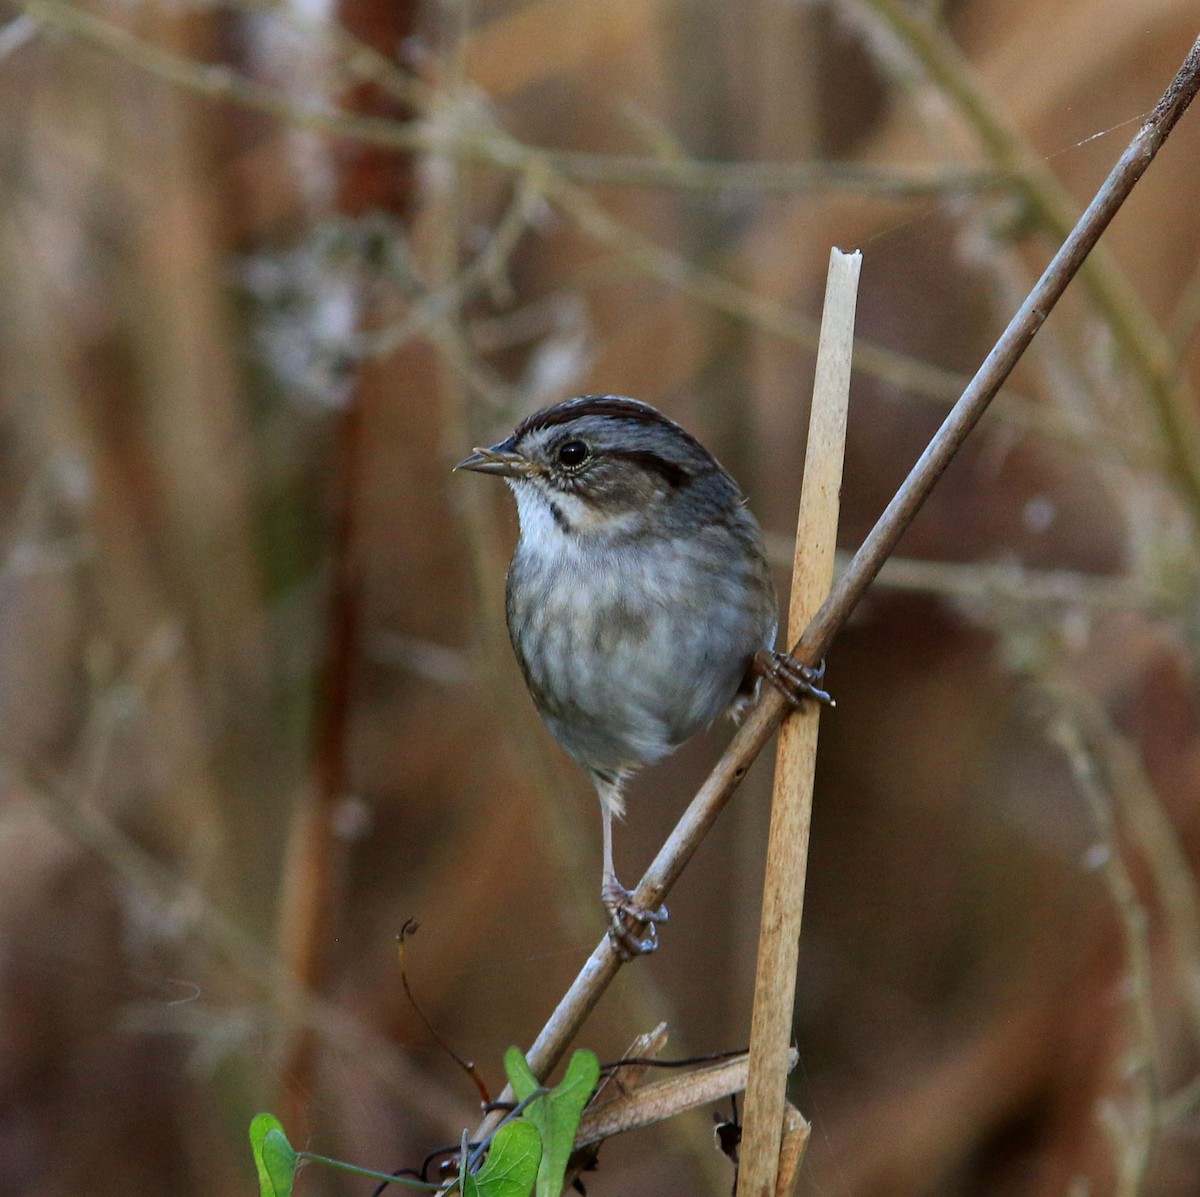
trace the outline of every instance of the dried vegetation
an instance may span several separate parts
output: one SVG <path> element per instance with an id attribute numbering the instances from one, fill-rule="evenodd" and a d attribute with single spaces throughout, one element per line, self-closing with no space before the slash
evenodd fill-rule
<path id="1" fill-rule="evenodd" d="M 439 1031 L 498 1084 L 503 1047 L 529 1041 L 598 934 L 593 797 L 538 725 L 504 641 L 501 588 L 514 522 L 497 494 L 448 475 L 454 460 L 538 403 L 601 388 L 650 400 L 698 431 L 741 480 L 788 562 L 820 296 L 830 244 L 865 251 L 841 541 L 855 547 L 1198 32 L 1187 0 L 827 4 L 547 0 L 465 6 L 350 0 L 328 17 L 251 0 L 74 6 L 57 0 L 4 0 L 0 13 L 0 1129 L 0 1192 L 249 1192 L 245 1122 L 264 1103 L 280 1109 L 296 1142 L 380 1168 L 414 1163 L 473 1119 L 474 1092 L 426 1035 L 397 979 L 392 937 L 416 913 L 409 978 Z M 816 1124 L 800 1186 L 811 1194 L 1179 1194 L 1200 1186 L 1200 930 L 1194 874 L 1200 860 L 1199 477 L 1200 113 L 1190 113 L 1147 176 L 829 657 L 838 711 L 824 720 L 796 1028 L 801 1061 L 791 1096 Z M 745 1044 L 769 778 L 760 766 L 675 892 L 664 951 L 624 972 L 585 1036 L 605 1059 L 667 1016 L 675 1055 Z M 606 1148 L 589 1192 L 728 1192 L 702 1111 Z M 631 869 L 648 858 L 716 752 L 723 729 L 636 784 L 621 847 Z"/>

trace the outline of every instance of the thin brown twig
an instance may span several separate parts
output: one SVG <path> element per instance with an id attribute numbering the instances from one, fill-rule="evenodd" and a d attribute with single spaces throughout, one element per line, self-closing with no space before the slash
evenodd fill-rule
<path id="1" fill-rule="evenodd" d="M 474 1062 L 464 1058 L 446 1041 L 426 1015 L 411 988 L 407 973 L 407 941 L 419 928 L 419 923 L 411 917 L 406 920 L 396 938 L 398 963 L 402 988 L 412 1008 L 427 1031 L 437 1044 L 468 1077 L 478 1092 L 482 1106 L 486 1107 L 491 1104 L 490 1093 Z"/>
<path id="2" fill-rule="evenodd" d="M 875 526 L 792 652 L 808 664 L 821 659 L 974 425 L 980 417 L 1111 220 L 1155 156 L 1200 87 L 1200 43 L 1198 39 L 1164 95 L 1123 154 Z M 634 901 L 652 908 L 661 904 L 782 718 L 787 701 L 770 689 L 738 732 L 656 856 L 636 889 Z M 544 1078 L 560 1059 L 622 965 L 606 936 L 591 954 L 530 1049 L 527 1059 L 536 1075 Z"/>

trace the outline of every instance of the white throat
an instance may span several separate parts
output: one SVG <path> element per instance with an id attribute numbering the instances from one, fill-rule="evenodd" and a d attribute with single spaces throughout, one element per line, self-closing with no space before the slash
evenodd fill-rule
<path id="1" fill-rule="evenodd" d="M 558 492 L 552 497 L 535 484 L 527 481 L 514 481 L 510 483 L 516 500 L 522 539 L 530 551 L 545 555 L 574 554 L 588 541 L 594 548 L 596 543 L 628 532 L 645 518 L 645 513 L 635 509 L 616 515 L 602 514 L 578 496 L 567 492 Z"/>

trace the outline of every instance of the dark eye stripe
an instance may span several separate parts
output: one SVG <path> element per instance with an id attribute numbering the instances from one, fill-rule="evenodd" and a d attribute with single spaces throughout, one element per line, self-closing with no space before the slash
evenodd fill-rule
<path id="1" fill-rule="evenodd" d="M 673 489 L 679 489 L 692 481 L 692 475 L 685 469 L 676 463 L 668 460 L 651 451 L 645 450 L 622 450 L 609 448 L 605 452 L 605 456 L 634 463 L 649 471 L 656 473 Z"/>

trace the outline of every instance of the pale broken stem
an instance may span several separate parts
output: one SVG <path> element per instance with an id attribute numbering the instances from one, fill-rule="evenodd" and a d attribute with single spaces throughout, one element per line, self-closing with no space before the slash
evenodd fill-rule
<path id="1" fill-rule="evenodd" d="M 820 705 L 809 702 L 785 721 L 780 729 L 767 855 L 750 1040 L 750 1069 L 744 1111 L 737 1194 L 772 1197 L 776 1187 L 785 1104 L 787 1051 L 791 1034 L 807 860 Z M 828 594 L 833 577 L 845 441 L 858 280 L 862 261 L 860 253 L 846 255 L 835 249 L 831 253 L 810 420 L 794 557 L 788 632 L 789 642 L 797 640 Z"/>
<path id="2" fill-rule="evenodd" d="M 600 1142 L 616 1134 L 652 1125 L 681 1113 L 715 1103 L 745 1089 L 749 1067 L 748 1053 L 734 1058 L 641 1086 L 624 1097 L 597 1110 L 588 1110 L 581 1119 L 575 1141 L 576 1149 Z M 793 1049 L 784 1053 L 783 1062 L 788 1072 L 798 1063 L 798 1053 Z"/>
<path id="3" fill-rule="evenodd" d="M 636 1037 L 624 1054 L 621 1063 L 611 1069 L 598 1086 L 588 1106 L 587 1116 L 597 1116 L 604 1108 L 618 1103 L 641 1083 L 643 1077 L 665 1048 L 669 1037 L 668 1024 L 663 1020 L 652 1030 Z"/>
<path id="4" fill-rule="evenodd" d="M 583 1122 L 603 1116 L 608 1109 L 625 1100 L 638 1085 L 665 1048 L 669 1037 L 667 1022 L 659 1023 L 654 1029 L 637 1036 L 622 1057 L 622 1062 L 613 1067 L 600 1082 L 588 1105 L 576 1134 L 575 1148 L 564 1179 L 563 1192 L 571 1192 L 582 1172 L 593 1169 L 598 1153 L 599 1141 L 584 1143 L 581 1139 Z"/>
<path id="5" fill-rule="evenodd" d="M 776 1180 L 775 1197 L 793 1197 L 799 1178 L 800 1166 L 810 1133 L 810 1125 L 798 1109 L 789 1102 L 784 1108 L 782 1142 L 780 1147 L 778 1175 Z"/>
<path id="6" fill-rule="evenodd" d="M 982 415 L 1089 252 L 1155 156 L 1200 87 L 1200 43 L 1196 42 L 1174 80 L 1119 160 L 1093 200 L 942 425 L 792 651 L 810 664 L 822 657 L 967 436 Z M 782 718 L 787 701 L 772 687 L 745 721 L 660 850 L 635 891 L 634 901 L 652 908 L 661 904 Z M 622 965 L 606 935 L 594 950 L 526 1055 L 535 1075 L 543 1079 L 554 1068 Z"/>

